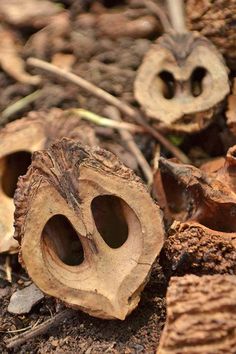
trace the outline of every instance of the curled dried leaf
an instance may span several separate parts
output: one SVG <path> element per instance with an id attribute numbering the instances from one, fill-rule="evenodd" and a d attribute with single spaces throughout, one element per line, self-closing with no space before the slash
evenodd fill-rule
<path id="1" fill-rule="evenodd" d="M 63 10 L 60 6 L 50 1 L 46 0 L 8 0 L 7 2 L 3 1 L 0 2 L 0 19 L 12 25 L 17 26 L 22 26 L 27 27 L 31 26 L 37 28 L 41 28 L 49 24 L 53 16 L 57 14 Z"/>
<path id="2" fill-rule="evenodd" d="M 40 77 L 31 75 L 25 71 L 25 64 L 24 60 L 20 57 L 20 47 L 15 38 L 14 33 L 6 29 L 0 28 L 0 40 L 1 44 L 0 59 L 0 64 L 2 68 L 5 72 L 16 80 L 22 83 L 33 85 L 38 85 L 40 81 Z"/>

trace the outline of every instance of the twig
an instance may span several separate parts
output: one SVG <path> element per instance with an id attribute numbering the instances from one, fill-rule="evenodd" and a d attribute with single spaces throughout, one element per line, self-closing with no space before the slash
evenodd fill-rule
<path id="1" fill-rule="evenodd" d="M 135 142 L 132 135 L 127 131 L 121 130 L 120 129 L 119 133 L 124 141 L 127 145 L 130 151 L 135 157 L 139 165 L 142 170 L 145 177 L 147 181 L 148 186 L 152 185 L 153 178 L 153 174 L 151 169 L 147 161 Z M 121 119 L 119 111 L 115 107 L 111 106 L 110 106 L 108 107 L 107 108 L 107 113 L 108 111 L 110 117 L 116 121 L 121 121 Z"/>
<path id="2" fill-rule="evenodd" d="M 186 27 L 185 20 L 184 5 L 183 0 L 167 0 L 168 9 L 171 22 L 173 29 L 178 33 L 184 33 L 188 31 Z"/>
<path id="3" fill-rule="evenodd" d="M 29 329 L 35 328 L 40 320 L 40 318 L 39 318 L 34 325 L 32 325 L 22 328 L 14 330 L 0 331 L 0 333 L 10 334 L 13 333 L 25 332 Z"/>
<path id="4" fill-rule="evenodd" d="M 146 132 L 144 128 L 138 125 L 121 121 L 120 122 L 104 117 L 101 116 L 87 110 L 79 108 L 80 109 L 69 109 L 67 113 L 78 114 L 81 119 L 84 119 L 89 121 L 95 124 L 106 127 L 113 128 L 120 130 L 126 130 L 133 133 L 141 133 Z"/>
<path id="5" fill-rule="evenodd" d="M 64 320 L 72 316 L 75 310 L 67 309 L 59 313 L 52 318 L 51 318 L 26 332 L 23 333 L 6 340 L 5 342 L 8 349 L 17 347 L 22 344 L 26 342 L 28 340 L 45 333 L 50 329 L 57 326 Z"/>
<path id="6" fill-rule="evenodd" d="M 155 15 L 159 18 L 160 21 L 165 32 L 170 32 L 172 29 L 172 27 L 164 11 L 161 7 L 151 0 L 143 0 L 144 5 Z M 176 0 L 171 0 L 174 1 Z"/>
<path id="7" fill-rule="evenodd" d="M 0 119 L 0 125 L 8 123 L 10 119 L 9 118 L 14 114 L 23 109 L 28 105 L 35 101 L 35 100 L 41 96 L 42 92 L 42 90 L 37 90 L 32 93 L 26 96 L 14 103 L 9 106 L 4 110 L 2 111 Z"/>
<path id="8" fill-rule="evenodd" d="M 122 112 L 135 120 L 139 124 L 143 126 L 146 130 L 148 132 L 154 137 L 169 151 L 177 158 L 184 163 L 190 163 L 190 161 L 186 155 L 182 151 L 176 147 L 169 141 L 157 131 L 144 121 L 141 116 L 136 110 L 112 95 L 82 78 L 70 72 L 64 70 L 54 65 L 39 59 L 35 58 L 29 58 L 27 61 L 28 64 L 34 67 L 39 68 L 48 72 L 52 73 L 73 83 L 99 98 L 116 107 Z"/>

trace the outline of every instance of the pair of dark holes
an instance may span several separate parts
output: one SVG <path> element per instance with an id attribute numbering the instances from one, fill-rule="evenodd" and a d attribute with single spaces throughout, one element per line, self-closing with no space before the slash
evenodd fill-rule
<path id="1" fill-rule="evenodd" d="M 193 97 L 197 97 L 200 96 L 203 90 L 202 82 L 207 73 L 206 69 L 202 67 L 199 67 L 195 68 L 191 75 L 190 80 L 190 87 L 191 93 Z M 175 96 L 176 88 L 176 81 L 173 75 L 173 74 L 168 71 L 162 71 L 159 75 L 159 76 L 163 83 L 163 96 L 167 99 L 171 99 Z"/>
<path id="2" fill-rule="evenodd" d="M 128 238 L 128 225 L 124 213 L 125 202 L 118 197 L 110 195 L 102 195 L 94 198 L 91 204 L 91 209 L 96 226 L 103 239 L 109 247 L 116 249 L 122 246 Z M 42 242 L 52 249 L 63 263 L 72 266 L 80 265 L 84 260 L 84 251 L 79 236 L 67 218 L 63 215 L 57 214 L 50 218 L 43 229 L 42 236 Z"/>
<path id="3" fill-rule="evenodd" d="M 125 202 L 116 196 L 105 195 L 94 198 L 91 205 L 92 212 L 96 226 L 99 232 L 108 246 L 115 249 L 121 247 L 123 243 L 127 240 L 128 234 L 128 227 L 124 213 Z M 61 215 L 54 215 L 46 224 L 43 231 L 43 238 L 45 242 L 49 242 L 60 259 L 65 263 L 69 265 L 78 265 L 82 263 L 84 259 L 83 247 L 77 234 L 73 227 L 65 216 Z M 9 198 L 13 198 L 19 176 L 24 175 L 31 163 L 31 153 L 24 151 L 20 151 L 4 157 L 4 170 L 1 179 L 2 190 Z"/>

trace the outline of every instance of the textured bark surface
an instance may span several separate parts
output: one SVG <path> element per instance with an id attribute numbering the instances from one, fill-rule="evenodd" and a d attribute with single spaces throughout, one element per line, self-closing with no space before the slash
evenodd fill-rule
<path id="1" fill-rule="evenodd" d="M 131 170 L 126 167 L 111 153 L 99 148 L 89 149 L 69 139 L 63 139 L 46 150 L 34 153 L 32 164 L 25 176 L 20 178 L 15 195 L 15 236 L 21 244 L 21 252 L 20 257 L 33 281 L 43 291 L 62 300 L 70 306 L 81 309 L 96 317 L 124 319 L 138 304 L 141 292 L 148 278 L 151 267 L 163 244 L 163 230 L 161 214 L 158 206 L 154 204 L 149 194 L 140 180 Z"/>
<path id="2" fill-rule="evenodd" d="M 190 354 L 234 354 L 236 351 L 236 277 L 227 275 L 219 275 L 199 277 L 192 275 L 181 277 L 175 277 L 171 279 L 167 295 L 167 322 L 165 326 L 157 353 L 160 354 L 181 354 L 185 353 Z"/>
<path id="3" fill-rule="evenodd" d="M 213 44 L 204 37 L 195 32 L 182 34 L 166 34 L 160 37 L 147 53 L 139 69 L 135 82 L 134 89 L 135 97 L 140 104 L 147 115 L 152 118 L 158 120 L 160 127 L 177 131 L 191 133 L 201 130 L 211 122 L 215 114 L 220 108 L 220 103 L 225 97 L 229 91 L 228 72 L 222 57 Z"/>
<path id="4" fill-rule="evenodd" d="M 12 198 L 14 193 L 18 176 L 25 174 L 31 161 L 31 154 L 35 151 L 46 148 L 56 139 L 66 136 L 80 141 L 85 144 L 92 145 L 96 144 L 96 140 L 93 129 L 79 121 L 78 116 L 72 115 L 68 116 L 59 109 L 53 109 L 47 112 L 32 112 L 26 117 L 8 124 L 6 127 L 0 130 L 0 252 L 13 251 L 17 248 L 17 243 L 13 238 L 14 229 L 13 226 L 13 220 L 14 206 Z"/>
<path id="5" fill-rule="evenodd" d="M 212 1 L 208 0 L 186 0 L 186 9 L 188 25 L 189 29 L 198 31 L 212 41 L 225 57 L 229 66 L 235 70 L 236 66 L 235 62 L 236 58 L 236 30 L 235 26 L 236 16 L 236 0 L 216 0 Z"/>
<path id="6" fill-rule="evenodd" d="M 226 233 L 210 230 L 199 224 L 194 222 L 190 223 L 186 223 L 174 222 L 170 230 L 169 235 L 164 245 L 162 252 L 162 265 L 171 273 L 181 275 L 189 273 L 194 273 L 198 275 L 203 274 L 213 274 L 222 273 L 236 274 L 236 233 Z"/>

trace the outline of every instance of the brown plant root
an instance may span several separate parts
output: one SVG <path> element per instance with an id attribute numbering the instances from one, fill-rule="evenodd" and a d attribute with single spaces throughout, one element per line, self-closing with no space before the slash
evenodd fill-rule
<path id="1" fill-rule="evenodd" d="M 71 307 L 80 309 L 96 317 L 124 319 L 138 304 L 141 292 L 147 281 L 151 267 L 163 244 L 163 230 L 161 214 L 158 206 L 154 204 L 143 184 L 133 172 L 122 164 L 113 154 L 99 148 L 89 148 L 65 138 L 52 145 L 48 150 L 34 153 L 32 164 L 25 176 L 20 178 L 15 196 L 15 236 L 21 244 L 20 258 L 32 279 L 41 290 L 50 295 L 57 297 Z"/>
<path id="2" fill-rule="evenodd" d="M 167 294 L 167 321 L 161 339 L 157 354 L 216 354 L 234 354 L 236 351 L 236 277 L 227 275 L 218 275 L 198 277 L 194 275 L 189 275 L 182 277 L 173 277 L 170 282 L 169 288 Z"/>

